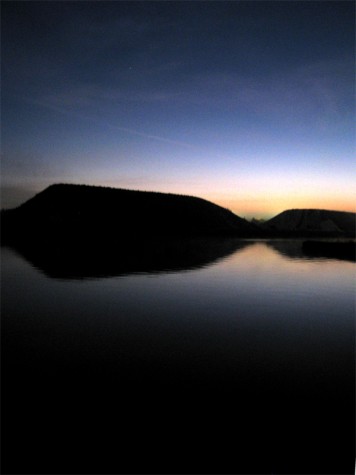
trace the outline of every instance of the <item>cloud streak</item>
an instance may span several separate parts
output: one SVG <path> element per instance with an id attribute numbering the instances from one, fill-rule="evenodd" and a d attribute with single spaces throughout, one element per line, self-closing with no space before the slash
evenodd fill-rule
<path id="1" fill-rule="evenodd" d="M 61 101 L 57 101 L 23 98 L 25 100 L 33 105 L 42 107 L 61 114 L 71 115 L 72 116 L 99 124 L 99 125 L 104 126 L 130 134 L 153 140 L 193 149 L 200 149 L 192 144 L 182 141 L 176 140 L 161 136 L 147 133 L 142 131 L 113 124 L 93 116 L 81 113 L 75 110 L 56 105 L 56 101 L 59 105 Z M 80 97 L 77 100 L 77 105 L 86 104 L 87 102 Z M 73 105 L 73 102 L 67 101 L 68 96 L 64 102 Z"/>
<path id="2" fill-rule="evenodd" d="M 212 108 L 238 118 L 243 114 L 251 114 L 264 120 L 276 120 L 284 124 L 293 123 L 310 123 L 314 126 L 320 125 L 327 127 L 343 121 L 350 107 L 347 100 L 352 91 L 351 81 L 353 65 L 352 60 L 338 60 L 314 62 L 284 71 L 276 71 L 268 77 L 250 77 L 235 73 L 209 72 L 191 75 L 188 79 L 183 76 L 179 82 L 169 81 L 163 86 L 158 86 L 155 81 L 134 85 L 122 85 L 118 88 L 103 86 L 96 84 L 77 84 L 69 89 L 54 91 L 38 95 L 37 104 L 57 111 L 73 113 L 80 112 L 92 117 L 92 111 L 102 110 L 113 114 L 115 107 L 140 107 L 144 113 L 152 112 L 153 107 L 164 108 L 169 112 L 179 107 L 181 113 L 189 117 L 192 107 L 200 108 L 201 114 L 208 113 Z M 134 128 L 118 126 L 123 132 L 134 133 L 140 136 L 186 146 L 190 145 L 183 142 L 169 139 L 157 134 L 149 134 Z"/>

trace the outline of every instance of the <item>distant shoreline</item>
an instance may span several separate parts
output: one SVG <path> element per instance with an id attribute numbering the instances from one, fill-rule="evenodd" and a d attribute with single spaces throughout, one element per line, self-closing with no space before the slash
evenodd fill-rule
<path id="1" fill-rule="evenodd" d="M 197 197 L 167 193 L 128 190 L 84 185 L 59 184 L 52 185 L 18 207 L 10 210 L 1 210 L 1 244 L 25 243 L 42 244 L 75 242 L 94 246 L 98 244 L 113 245 L 119 241 L 132 240 L 138 242 L 143 239 L 199 237 L 230 237 L 244 239 L 355 239 L 356 213 L 315 209 L 294 209 L 285 211 L 267 221 L 260 223 L 256 220 L 250 222 L 211 202 Z"/>

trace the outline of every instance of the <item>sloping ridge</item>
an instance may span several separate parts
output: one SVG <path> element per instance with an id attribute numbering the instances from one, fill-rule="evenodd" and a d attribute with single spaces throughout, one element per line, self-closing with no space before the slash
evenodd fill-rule
<path id="1" fill-rule="evenodd" d="M 5 236 L 14 238 L 14 233 L 19 237 L 21 233 L 26 233 L 27 237 L 53 236 L 69 239 L 77 237 L 92 241 L 99 238 L 110 240 L 125 236 L 170 235 L 229 235 L 250 236 L 258 233 L 258 228 L 227 210 L 206 200 L 190 196 L 89 186 L 85 185 L 60 184 L 49 187 L 19 207 L 7 213 L 5 221 Z"/>
<path id="2" fill-rule="evenodd" d="M 351 212 L 334 211 L 330 210 L 310 209 L 293 209 L 284 211 L 268 221 L 263 225 L 266 229 L 289 232 L 312 233 L 355 236 L 356 214 Z"/>

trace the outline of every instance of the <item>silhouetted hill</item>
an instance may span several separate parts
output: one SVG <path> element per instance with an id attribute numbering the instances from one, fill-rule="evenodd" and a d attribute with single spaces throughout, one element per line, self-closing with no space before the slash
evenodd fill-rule
<path id="1" fill-rule="evenodd" d="M 69 241 L 78 240 L 84 244 L 100 241 L 113 243 L 119 239 L 132 238 L 139 239 L 151 236 L 231 236 L 249 237 L 261 235 L 258 227 L 235 215 L 231 212 L 206 200 L 189 196 L 78 185 L 60 184 L 49 187 L 16 209 L 2 212 L 2 242 L 9 243 L 26 240 Z"/>
<path id="2" fill-rule="evenodd" d="M 278 234 L 282 236 L 286 234 L 298 236 L 342 236 L 355 237 L 356 213 L 347 212 L 312 209 L 292 209 L 283 212 L 263 224 L 264 229 Z"/>

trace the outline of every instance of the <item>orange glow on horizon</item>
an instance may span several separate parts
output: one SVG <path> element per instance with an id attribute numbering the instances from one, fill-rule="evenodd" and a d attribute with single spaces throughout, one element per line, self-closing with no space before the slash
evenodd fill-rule
<path id="1" fill-rule="evenodd" d="M 250 218 L 255 217 L 268 219 L 288 209 L 321 209 L 337 211 L 356 212 L 356 201 L 350 198 L 330 196 L 331 197 L 316 197 L 290 196 L 280 197 L 276 198 L 271 196 L 264 198 L 260 197 L 252 198 L 235 198 L 233 197 L 225 199 L 214 196 L 210 197 L 206 196 L 205 198 L 221 206 L 230 210 L 234 213 L 242 217 L 244 216 Z"/>
<path id="2" fill-rule="evenodd" d="M 312 191 L 307 192 L 305 187 L 298 188 L 295 183 L 288 188 L 279 186 L 276 182 L 260 187 L 246 185 L 237 191 L 229 182 L 224 188 L 221 183 L 209 183 L 206 179 L 191 183 L 169 182 L 165 183 L 152 181 L 151 185 L 141 186 L 140 182 L 136 186 L 129 182 L 114 183 L 113 181 L 102 183 L 103 186 L 169 193 L 194 196 L 202 198 L 228 209 L 239 216 L 249 219 L 253 217 L 258 218 L 269 219 L 288 209 L 321 209 L 350 212 L 356 212 L 356 195 L 350 187 L 331 189 L 327 190 L 326 186 L 315 185 Z M 312 186 L 308 186 L 309 191 Z"/>
<path id="3" fill-rule="evenodd" d="M 252 183 L 247 181 L 241 181 L 239 187 L 235 186 L 234 180 L 224 183 L 218 179 L 214 181 L 201 179 L 183 182 L 179 181 L 168 181 L 163 183 L 162 180 L 136 181 L 125 179 L 100 180 L 96 179 L 85 179 L 85 184 L 96 186 L 106 186 L 116 188 L 123 188 L 135 190 L 160 192 L 194 196 L 202 198 L 228 209 L 240 217 L 269 219 L 288 209 L 321 209 L 350 212 L 356 212 L 356 194 L 349 184 L 334 186 L 324 183 L 300 183 L 299 188 L 296 182 L 291 182 L 278 186 L 277 181 Z M 36 190 L 26 190 L 22 193 L 18 192 L 10 207 L 20 205 L 52 183 L 42 183 Z M 61 180 L 65 182 L 79 183 L 82 181 L 74 177 L 70 180 Z"/>

